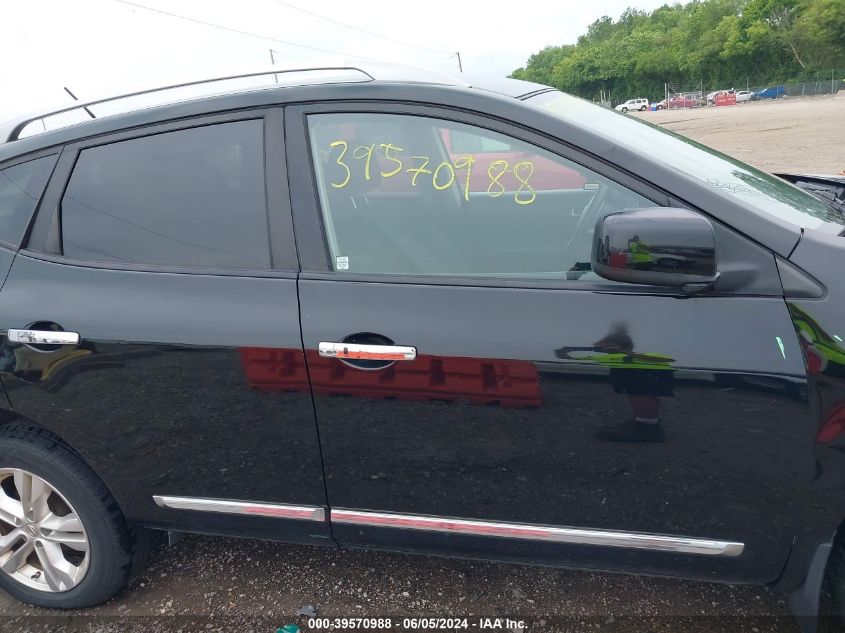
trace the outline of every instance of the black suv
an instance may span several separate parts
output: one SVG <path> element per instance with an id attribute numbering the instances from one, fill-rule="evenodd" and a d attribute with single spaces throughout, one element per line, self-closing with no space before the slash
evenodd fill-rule
<path id="1" fill-rule="evenodd" d="M 149 530 L 233 535 L 773 585 L 791 594 L 796 612 L 813 615 L 829 552 L 836 594 L 845 594 L 836 534 L 845 515 L 845 353 L 843 208 L 836 196 L 817 196 L 674 135 L 544 86 L 509 79 L 481 84 L 388 80 L 357 68 L 285 73 L 279 85 L 159 105 L 18 138 L 57 112 L 18 121 L 0 148 L 0 321 L 3 388 L 0 422 L 0 584 L 17 598 L 46 607 L 84 607 L 107 599 L 123 586 Z"/>

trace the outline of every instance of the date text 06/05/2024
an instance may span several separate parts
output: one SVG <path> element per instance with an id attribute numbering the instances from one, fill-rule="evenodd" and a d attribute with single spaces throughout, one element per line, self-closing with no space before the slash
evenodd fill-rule
<path id="1" fill-rule="evenodd" d="M 388 617 L 381 618 L 375 617 L 340 617 L 336 618 L 310 618 L 307 623 L 310 629 L 349 629 L 380 630 L 396 628 L 407 630 L 466 630 L 470 629 L 491 630 L 525 631 L 525 620 L 495 617 L 480 617 L 475 619 L 463 618 L 409 617 L 400 620 Z"/>

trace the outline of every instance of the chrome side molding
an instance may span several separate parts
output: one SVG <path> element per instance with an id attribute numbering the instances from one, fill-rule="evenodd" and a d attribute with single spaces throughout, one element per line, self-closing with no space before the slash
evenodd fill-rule
<path id="1" fill-rule="evenodd" d="M 483 536 L 562 543 L 726 557 L 738 557 L 744 550 L 744 543 L 709 539 L 607 530 L 575 528 L 414 515 L 347 509 L 331 509 L 329 517 L 331 523 Z M 327 518 L 326 508 L 318 506 L 307 506 L 199 498 L 153 495 L 153 501 L 163 508 L 324 522 Z"/>
<path id="2" fill-rule="evenodd" d="M 238 501 L 215 499 L 154 495 L 153 499 L 157 505 L 164 508 L 186 510 L 279 518 L 296 519 L 322 522 L 326 520 L 326 513 L 324 508 L 319 506 L 305 506 Z"/>
<path id="3" fill-rule="evenodd" d="M 744 543 L 708 539 L 592 529 L 586 529 L 447 518 L 340 509 L 331 509 L 330 513 L 331 523 L 382 527 L 518 539 L 612 547 L 727 557 L 739 556 L 744 548 Z"/>

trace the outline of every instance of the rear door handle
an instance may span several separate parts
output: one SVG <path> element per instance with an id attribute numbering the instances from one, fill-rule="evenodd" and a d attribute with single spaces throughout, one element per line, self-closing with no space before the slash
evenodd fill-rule
<path id="1" fill-rule="evenodd" d="M 329 358 L 371 360 L 394 361 L 412 361 L 416 359 L 417 351 L 415 347 L 407 346 L 362 344 L 328 342 L 320 342 L 318 347 L 320 356 Z"/>
<path id="2" fill-rule="evenodd" d="M 79 333 L 66 331 L 37 330 L 25 329 L 9 329 L 7 333 L 8 339 L 13 342 L 26 344 L 67 345 L 78 345 L 80 341 Z"/>

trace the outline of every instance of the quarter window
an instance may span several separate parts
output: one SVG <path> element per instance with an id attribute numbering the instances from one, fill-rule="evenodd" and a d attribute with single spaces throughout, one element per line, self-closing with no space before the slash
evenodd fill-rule
<path id="1" fill-rule="evenodd" d="M 13 244 L 18 245 L 55 164 L 57 157 L 53 155 L 33 160 L 10 167 L 0 171 L 0 240 Z"/>
<path id="2" fill-rule="evenodd" d="M 80 154 L 62 201 L 62 238 L 64 255 L 75 259 L 136 264 L 221 268 L 267 269 L 270 265 L 266 210 L 263 156 L 263 126 L 260 120 L 248 120 L 169 132 L 85 149 Z"/>
<path id="3" fill-rule="evenodd" d="M 652 201 L 580 165 L 531 144 L 483 128 L 426 117 L 359 113 L 311 115 L 307 121 L 325 229 L 333 268 L 338 272 L 424 275 L 526 277 L 602 280 L 590 270 L 592 233 L 597 219 L 608 212 L 655 205 Z"/>

